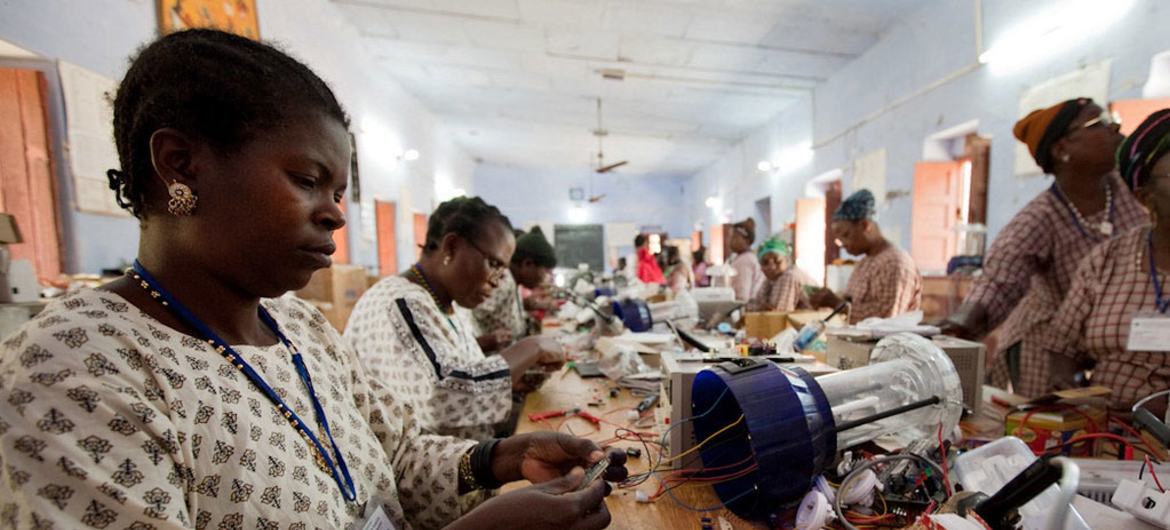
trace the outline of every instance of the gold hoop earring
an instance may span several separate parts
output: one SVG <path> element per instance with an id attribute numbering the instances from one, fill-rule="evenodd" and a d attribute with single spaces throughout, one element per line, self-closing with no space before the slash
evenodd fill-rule
<path id="1" fill-rule="evenodd" d="M 187 185 L 179 182 L 174 182 L 168 185 L 168 192 L 171 198 L 168 203 L 168 211 L 173 215 L 177 217 L 190 216 L 196 207 L 197 203 L 197 197 Z"/>

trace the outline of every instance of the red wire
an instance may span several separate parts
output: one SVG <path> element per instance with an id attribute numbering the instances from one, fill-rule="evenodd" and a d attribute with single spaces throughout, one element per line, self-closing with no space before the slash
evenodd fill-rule
<path id="1" fill-rule="evenodd" d="M 1054 449 L 1076 444 L 1093 439 L 1108 439 L 1114 441 L 1119 442 L 1128 446 L 1133 447 L 1133 444 L 1128 440 L 1115 434 L 1109 433 L 1090 433 L 1071 438 L 1067 441 L 1061 444 L 1048 449 L 1045 451 L 1041 451 L 1041 453 Z"/>
<path id="2" fill-rule="evenodd" d="M 938 446 L 940 454 L 941 465 L 943 476 L 944 486 L 947 494 L 949 495 L 951 491 L 951 484 L 950 486 L 947 459 L 947 450 L 944 445 L 942 435 L 943 423 L 940 421 L 937 433 L 938 442 Z"/>
<path id="3" fill-rule="evenodd" d="M 1160 492 L 1165 493 L 1165 490 L 1161 484 L 1156 474 L 1151 460 L 1147 454 L 1145 457 L 1145 463 L 1148 467 L 1149 471 L 1155 482 Z"/>

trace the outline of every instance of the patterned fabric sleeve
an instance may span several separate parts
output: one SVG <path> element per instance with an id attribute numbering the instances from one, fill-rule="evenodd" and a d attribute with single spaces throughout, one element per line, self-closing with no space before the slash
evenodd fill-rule
<path id="1" fill-rule="evenodd" d="M 369 377 L 351 351 L 350 360 L 356 401 L 391 461 L 398 487 L 398 498 L 407 520 L 418 530 L 441 528 L 452 522 L 485 497 L 478 494 L 458 495 L 458 464 L 461 456 L 477 442 L 441 436 L 421 434 L 413 409 L 396 398 L 390 390 L 375 378 Z"/>
<path id="2" fill-rule="evenodd" d="M 1108 252 L 1114 245 L 1105 244 L 1098 247 L 1082 261 L 1073 277 L 1071 287 L 1049 325 L 1044 330 L 1045 335 L 1044 340 L 1039 341 L 1049 353 L 1076 357 L 1083 351 L 1085 324 L 1100 297 L 1100 273 Z"/>
<path id="3" fill-rule="evenodd" d="M 1051 255 L 1051 239 L 1048 235 L 1051 228 L 1043 226 L 1042 218 L 1032 211 L 1033 205 L 1029 204 L 999 233 L 984 260 L 983 274 L 977 278 L 971 291 L 966 298 L 966 302 L 980 305 L 986 309 L 988 318 L 987 329 L 993 329 L 1003 323 L 1029 290 L 1032 277 L 1046 267 Z"/>
<path id="4" fill-rule="evenodd" d="M 0 528 L 102 528 L 169 529 L 193 526 L 186 502 L 192 474 L 184 459 L 187 443 L 169 419 L 172 405 L 167 405 L 162 388 L 173 386 L 173 381 L 158 381 L 132 339 L 110 329 L 110 335 L 83 328 L 63 317 L 42 318 L 40 329 L 27 328 L 5 343 L 0 368 Z"/>

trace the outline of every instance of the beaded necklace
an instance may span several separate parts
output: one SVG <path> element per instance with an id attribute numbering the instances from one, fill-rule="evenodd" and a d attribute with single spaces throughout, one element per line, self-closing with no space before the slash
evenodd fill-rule
<path id="1" fill-rule="evenodd" d="M 1089 235 L 1085 230 L 1086 227 L 1093 227 L 1101 234 L 1107 237 L 1112 236 L 1114 229 L 1112 221 L 1114 216 L 1113 203 L 1112 186 L 1107 183 L 1105 187 L 1106 201 L 1105 208 L 1106 212 L 1106 219 L 1100 223 L 1094 226 L 1089 224 L 1085 218 L 1073 203 L 1064 194 L 1057 183 L 1053 183 L 1052 190 L 1057 197 L 1070 211 L 1073 215 L 1078 228 L 1085 236 Z"/>

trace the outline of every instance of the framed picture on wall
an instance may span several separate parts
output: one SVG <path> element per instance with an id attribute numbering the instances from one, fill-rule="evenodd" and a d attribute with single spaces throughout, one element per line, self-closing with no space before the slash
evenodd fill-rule
<path id="1" fill-rule="evenodd" d="M 197 28 L 217 29 L 253 39 L 259 40 L 258 17 L 256 10 L 256 0 L 158 0 L 159 30 L 164 35 L 181 30 Z"/>

